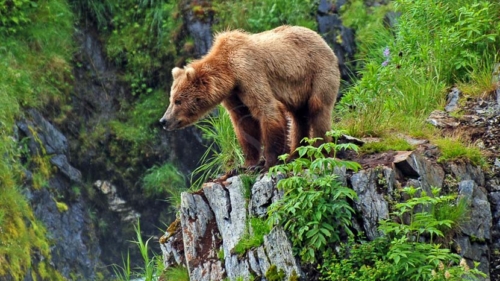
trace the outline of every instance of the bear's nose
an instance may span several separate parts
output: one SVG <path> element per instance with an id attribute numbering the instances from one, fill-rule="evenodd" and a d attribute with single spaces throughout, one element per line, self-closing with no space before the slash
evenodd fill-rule
<path id="1" fill-rule="evenodd" d="M 162 126 L 165 127 L 166 127 L 167 123 L 167 121 L 163 116 L 159 121 Z"/>

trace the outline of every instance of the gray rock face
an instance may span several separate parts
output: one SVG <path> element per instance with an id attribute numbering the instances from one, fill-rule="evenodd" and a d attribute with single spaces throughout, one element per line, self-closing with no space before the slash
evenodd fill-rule
<path id="1" fill-rule="evenodd" d="M 445 111 L 448 112 L 452 112 L 458 110 L 459 108 L 458 102 L 461 94 L 460 90 L 456 87 L 453 87 L 449 93 L 448 94 L 447 100 L 447 104 L 445 107 Z"/>
<path id="2" fill-rule="evenodd" d="M 493 218 L 491 213 L 490 204 L 487 197 L 487 192 L 484 188 L 479 186 L 472 180 L 464 180 L 459 183 L 459 196 L 465 198 L 470 208 L 470 218 L 461 225 L 462 235 L 458 235 L 456 241 L 459 246 L 461 256 L 464 257 L 470 266 L 476 261 L 480 262 L 479 270 L 490 274 L 490 249 L 486 243 L 492 239 L 491 232 Z M 489 278 L 484 280 L 490 280 Z"/>
<path id="3" fill-rule="evenodd" d="M 211 26 L 212 26 L 214 13 L 212 9 L 210 8 L 212 4 L 211 1 L 204 0 L 198 1 L 191 1 L 185 1 L 183 11 L 184 16 L 183 18 L 187 29 L 190 35 L 193 39 L 195 43 L 194 46 L 196 56 L 199 57 L 207 53 L 211 46 L 213 41 Z M 204 8 L 203 16 L 197 15 L 193 10 L 193 5 L 197 5 Z"/>
<path id="4" fill-rule="evenodd" d="M 440 166 L 425 159 L 420 153 L 414 152 L 399 152 L 395 158 L 394 162 L 394 166 L 401 172 L 404 177 L 415 180 L 419 183 L 413 185 L 416 187 L 420 187 L 428 194 L 432 194 L 431 187 L 442 187 L 445 175 L 444 171 Z"/>
<path id="5" fill-rule="evenodd" d="M 51 155 L 50 162 L 59 169 L 62 174 L 66 176 L 72 181 L 77 183 L 81 182 L 81 172 L 72 166 L 69 162 L 66 155 L 68 151 L 68 142 L 65 136 L 39 113 L 39 112 L 34 109 L 28 109 L 29 118 L 18 122 L 17 125 L 20 131 L 29 138 L 28 146 L 33 153 L 43 155 Z"/>
<path id="6" fill-rule="evenodd" d="M 285 272 L 287 278 L 293 275 L 301 276 L 302 272 L 293 254 L 291 245 L 284 231 L 278 227 L 274 228 L 268 235 L 264 236 L 264 244 L 241 255 L 234 254 L 234 248 L 249 229 L 248 219 L 251 213 L 257 215 L 263 213 L 261 209 L 268 205 L 279 196 L 271 178 L 266 176 L 255 183 L 251 198 L 245 198 L 245 188 L 239 177 L 234 177 L 227 180 L 227 186 L 217 183 L 206 184 L 202 190 L 195 194 L 183 193 L 181 197 L 180 223 L 182 228 L 176 232 L 167 232 L 161 246 L 163 252 L 165 266 L 184 265 L 188 268 L 191 280 L 221 280 L 227 277 L 231 280 L 235 280 L 240 277 L 247 281 L 252 276 L 265 280 L 265 274 L 272 265 Z M 182 240 L 182 249 L 179 248 L 180 244 Z M 182 236 L 176 234 L 182 232 Z"/>
<path id="7" fill-rule="evenodd" d="M 245 189 L 240 177 L 233 177 L 222 183 L 210 183 L 205 185 L 203 189 L 195 194 L 183 193 L 180 220 L 182 225 L 181 230 L 167 232 L 161 242 L 166 266 L 184 265 L 188 268 L 192 280 L 214 280 L 214 276 L 231 280 L 257 278 L 254 280 L 266 280 L 265 275 L 272 266 L 284 271 L 288 279 L 294 273 L 302 278 L 306 278 L 292 252 L 292 248 L 285 232 L 279 227 L 274 228 L 271 233 L 265 236 L 263 245 L 249 250 L 245 253 L 238 255 L 234 253 L 234 248 L 247 232 L 249 217 L 265 217 L 269 205 L 284 195 L 276 189 L 277 180 L 266 176 L 261 176 L 253 186 L 250 198 L 245 198 Z M 402 199 L 397 196 L 401 187 L 408 186 L 420 187 L 431 195 L 431 187 L 456 189 L 461 197 L 466 199 L 470 207 L 468 217 L 462 224 L 453 238 L 456 252 L 473 268 L 475 261 L 480 263 L 479 270 L 489 274 L 491 257 L 495 247 L 500 248 L 500 192 L 491 185 L 500 181 L 498 177 L 487 177 L 481 169 L 464 162 L 437 164 L 433 153 L 412 151 L 408 152 L 395 152 L 393 162 L 353 173 L 340 169 L 335 171 L 342 183 L 353 188 L 359 197 L 353 202 L 357 217 L 352 226 L 358 231 L 363 232 L 370 241 L 383 234 L 378 232 L 379 221 L 390 218 L 390 205 Z M 454 182 L 448 182 L 449 178 L 459 179 Z"/>
<path id="8" fill-rule="evenodd" d="M 92 224 L 88 216 L 86 204 L 81 200 L 68 205 L 68 210 L 64 212 L 59 211 L 53 196 L 46 188 L 32 192 L 30 199 L 34 207 L 34 212 L 36 217 L 43 222 L 48 232 L 49 238 L 53 241 L 58 241 L 51 248 L 52 264 L 64 277 L 69 278 L 73 276 L 72 280 L 95 280 L 96 269 L 101 251 L 97 243 L 95 235 L 91 230 Z M 31 275 L 29 278 L 24 280 L 31 280 Z"/>
<path id="9" fill-rule="evenodd" d="M 252 195 L 249 207 L 251 211 L 251 216 L 262 217 L 267 214 L 267 207 L 272 203 L 278 200 L 283 196 L 283 192 L 275 188 L 276 184 L 283 176 L 279 176 L 278 179 L 274 179 L 266 175 L 256 182 L 252 188 Z"/>
<path id="10" fill-rule="evenodd" d="M 183 193 L 181 196 L 181 204 L 180 217 L 183 237 L 185 258 L 191 280 L 222 280 L 225 275 L 225 270 L 217 255 L 221 242 L 220 233 L 217 228 L 214 214 L 205 200 L 201 195 L 195 194 Z"/>
<path id="11" fill-rule="evenodd" d="M 47 120 L 36 110 L 29 109 L 27 118 L 18 122 L 19 133 L 18 137 L 28 139 L 28 146 L 32 155 L 45 156 L 50 156 L 50 163 L 58 168 L 50 177 L 46 188 L 34 189 L 30 187 L 32 171 L 25 170 L 28 186 L 24 187 L 28 199 L 32 206 L 35 215 L 46 227 L 49 239 L 55 242 L 51 248 L 51 264 L 65 277 L 74 280 L 94 280 L 96 276 L 96 269 L 101 252 L 95 233 L 93 232 L 94 226 L 88 214 L 88 206 L 84 199 L 71 188 L 78 189 L 81 182 L 81 172 L 72 166 L 68 160 L 68 143 L 66 137 L 52 124 Z M 59 210 L 56 202 L 67 205 L 67 210 Z M 28 271 L 24 281 L 34 280 Z M 40 257 L 34 256 L 32 261 L 36 263 Z"/>
<path id="12" fill-rule="evenodd" d="M 463 224 L 461 228 L 463 233 L 467 235 L 472 236 L 480 240 L 487 240 L 491 239 L 491 235 L 490 230 L 492 226 L 492 217 L 490 205 L 487 196 L 487 191 L 483 188 L 479 186 L 473 180 L 464 180 L 459 183 L 459 195 L 465 197 L 471 210 L 470 216 L 473 218 Z"/>
<path id="13" fill-rule="evenodd" d="M 356 208 L 361 214 L 365 233 L 368 239 L 372 240 L 380 235 L 377 228 L 380 220 L 387 219 L 389 218 L 389 209 L 388 202 L 384 199 L 384 195 L 389 188 L 393 186 L 394 176 L 394 172 L 390 169 L 385 167 L 381 170 L 376 168 L 374 169 L 363 170 L 353 175 L 351 181 L 352 186 L 358 195 L 358 198 L 355 202 Z M 385 186 L 379 186 L 377 178 L 381 174 L 387 185 Z"/>

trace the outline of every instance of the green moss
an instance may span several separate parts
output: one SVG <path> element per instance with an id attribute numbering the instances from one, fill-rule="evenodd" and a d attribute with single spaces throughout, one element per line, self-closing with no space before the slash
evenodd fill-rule
<path id="1" fill-rule="evenodd" d="M 67 204 L 63 202 L 55 201 L 58 211 L 62 213 L 68 211 L 69 208 Z"/>
<path id="2" fill-rule="evenodd" d="M 266 270 L 265 276 L 268 281 L 280 281 L 284 280 L 285 276 L 286 276 L 284 271 L 281 269 L 278 270 L 277 266 L 273 264 L 274 265 L 271 265 L 267 271 Z"/>
<path id="3" fill-rule="evenodd" d="M 0 25 L 0 67 L 2 71 L 0 78 L 0 145 L 0 185 L 3 191 L 0 200 L 0 276 L 12 276 L 13 280 L 22 280 L 28 269 L 46 280 L 63 280 L 51 265 L 42 261 L 37 265 L 32 258 L 36 253 L 44 260 L 50 261 L 50 250 L 45 227 L 35 218 L 30 206 L 19 187 L 26 181 L 23 169 L 33 170 L 33 184 L 36 189 L 44 186 L 53 170 L 49 157 L 43 152 L 34 156 L 22 152 L 23 142 L 18 142 L 12 138 L 16 120 L 20 117 L 22 108 L 40 108 L 47 106 L 53 115 L 60 113 L 59 105 L 66 102 L 72 79 L 70 62 L 74 48 L 72 41 L 74 18 L 68 3 L 62 0 L 43 0 L 39 1 L 14 1 L 16 5 L 12 5 L 12 0 L 0 4 L 0 15 L 8 11 L 7 22 Z M 27 168 L 20 166 L 23 161 Z M 12 25 L 17 20 L 18 24 Z"/>
<path id="4" fill-rule="evenodd" d="M 224 262 L 225 260 L 225 258 L 224 249 L 220 249 L 217 254 L 218 257 L 221 262 Z"/>
<path id="5" fill-rule="evenodd" d="M 291 275 L 290 276 L 288 280 L 291 281 L 299 281 L 300 279 L 300 277 L 295 270 L 293 270 Z"/>
<path id="6" fill-rule="evenodd" d="M 250 199 L 251 197 L 252 192 L 252 188 L 256 181 L 257 175 L 252 175 L 242 174 L 240 177 L 241 180 L 243 184 L 244 192 L 244 196 L 246 199 Z"/>
<path id="7" fill-rule="evenodd" d="M 163 276 L 166 278 L 165 280 L 187 281 L 189 281 L 189 274 L 188 270 L 184 267 L 180 266 L 176 266 L 178 267 L 169 267 L 165 272 Z"/>
<path id="8" fill-rule="evenodd" d="M 257 247 L 263 244 L 264 240 L 264 236 L 268 234 L 271 230 L 268 224 L 263 219 L 257 218 L 250 218 L 249 222 L 249 226 L 247 226 L 247 231 L 236 245 L 232 251 L 237 254 L 241 255 L 247 252 L 249 249 Z"/>

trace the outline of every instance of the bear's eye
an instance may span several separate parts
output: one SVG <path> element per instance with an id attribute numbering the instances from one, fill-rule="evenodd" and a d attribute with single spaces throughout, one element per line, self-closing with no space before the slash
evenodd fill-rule
<path id="1" fill-rule="evenodd" d="M 174 104 L 175 102 L 175 105 L 180 105 L 181 103 L 181 101 L 179 100 L 175 100 Z"/>

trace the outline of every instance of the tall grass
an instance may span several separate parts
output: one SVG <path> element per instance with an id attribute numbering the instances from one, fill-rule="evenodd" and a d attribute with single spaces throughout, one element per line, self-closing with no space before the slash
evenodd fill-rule
<path id="1" fill-rule="evenodd" d="M 499 3 L 495 1 L 480 1 L 473 3 L 463 0 L 456 1 L 396 0 L 394 6 L 401 14 L 394 29 L 389 29 L 382 24 L 380 13 L 372 10 L 360 14 L 371 21 L 358 33 L 357 39 L 361 51 L 358 56 L 364 66 L 361 72 L 362 78 L 349 89 L 337 107 L 342 118 L 340 127 L 346 127 L 351 134 L 360 136 L 367 135 L 380 135 L 396 130 L 410 134 L 425 131 L 425 120 L 431 111 L 444 106 L 446 95 L 445 90 L 453 84 L 461 81 L 471 83 L 479 79 L 484 80 L 485 73 L 491 69 L 492 60 L 497 59 L 496 54 L 499 48 L 500 26 L 496 20 L 500 14 Z M 356 11 L 363 10 L 362 1 L 353 1 L 342 14 L 345 22 L 357 26 L 361 25 L 354 17 Z M 487 82 L 476 82 L 488 88 Z"/>
<path id="2" fill-rule="evenodd" d="M 136 235 L 136 240 L 132 241 L 133 243 L 137 245 L 143 261 L 143 266 L 134 271 L 131 267 L 130 258 L 128 254 L 125 258 L 123 258 L 123 266 L 113 265 L 113 270 L 117 281 L 128 281 L 135 278 L 143 279 L 145 281 L 153 281 L 164 280 L 162 277 L 164 270 L 163 259 L 158 255 L 153 253 L 151 257 L 149 242 L 151 241 L 152 237 L 146 240 L 143 239 L 139 222 L 134 227 Z M 167 279 L 168 280 L 177 280 L 175 279 Z"/>
<path id="3" fill-rule="evenodd" d="M 211 115 L 197 124 L 197 126 L 202 132 L 204 138 L 211 143 L 200 160 L 201 164 L 198 168 L 194 170 L 192 178 L 198 178 L 193 184 L 194 187 L 198 187 L 204 182 L 211 178 L 239 167 L 244 163 L 244 156 L 238 142 L 228 113 L 222 106 L 219 106 L 216 114 Z"/>

